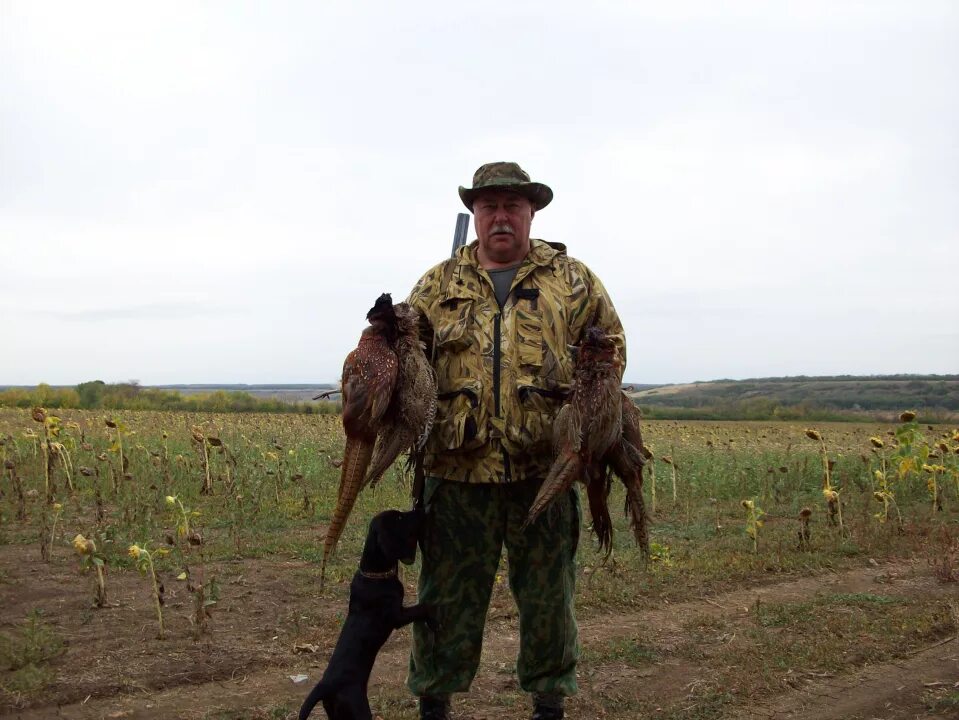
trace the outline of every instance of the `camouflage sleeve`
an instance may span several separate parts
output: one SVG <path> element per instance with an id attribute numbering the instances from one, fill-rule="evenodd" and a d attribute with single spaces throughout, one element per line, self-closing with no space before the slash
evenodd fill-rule
<path id="1" fill-rule="evenodd" d="M 433 331 L 430 319 L 432 308 L 438 300 L 441 289 L 443 262 L 429 270 L 417 281 L 406 300 L 406 302 L 416 310 L 419 316 L 420 338 L 425 345 L 428 355 L 432 357 L 433 343 Z"/>
<path id="2" fill-rule="evenodd" d="M 583 335 L 590 325 L 594 325 L 603 329 L 614 341 L 620 354 L 624 370 L 626 363 L 626 353 L 625 332 L 617 312 L 605 288 L 599 278 L 587 267 L 579 261 L 573 261 L 577 264 L 588 289 L 587 300 L 587 308 L 583 316 L 589 319 L 581 328 L 577 328 L 577 344 L 581 341 Z"/>

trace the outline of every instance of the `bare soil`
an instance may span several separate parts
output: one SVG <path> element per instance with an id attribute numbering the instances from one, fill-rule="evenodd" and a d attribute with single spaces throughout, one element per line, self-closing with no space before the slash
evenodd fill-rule
<path id="1" fill-rule="evenodd" d="M 310 563 L 269 559 L 216 564 L 221 591 L 207 638 L 191 639 L 190 596 L 183 583 L 165 577 L 167 638 L 159 641 L 148 581 L 133 572 L 112 573 L 106 580 L 111 608 L 92 608 L 92 577 L 80 577 L 70 548 L 58 548 L 50 564 L 29 556 L 35 548 L 0 546 L 0 631 L 10 634 L 35 607 L 68 645 L 51 666 L 57 677 L 43 691 L 21 696 L 7 695 L 0 716 L 29 720 L 45 718 L 150 720 L 159 718 L 214 719 L 294 717 L 300 702 L 322 672 L 345 610 L 346 586 L 341 585 L 322 598 L 317 591 L 318 568 Z M 587 615 L 579 621 L 584 654 L 580 675 L 580 693 L 568 703 L 568 718 L 687 717 L 724 717 L 754 720 L 831 718 L 852 720 L 959 717 L 955 708 L 944 710 L 929 702 L 932 695 L 959 691 L 959 639 L 939 637 L 890 664 L 867 666 L 851 662 L 847 673 L 832 674 L 796 667 L 786 673 L 779 691 L 726 704 L 718 711 L 697 713 L 697 688 L 716 680 L 714 659 L 699 661 L 671 650 L 690 645 L 688 619 L 698 617 L 720 619 L 731 641 L 754 621 L 753 608 L 759 603 L 801 601 L 822 593 L 880 593 L 905 597 L 944 597 L 959 608 L 959 583 L 939 583 L 927 561 L 869 563 L 849 571 L 799 578 L 671 604 L 665 602 L 633 613 Z M 458 720 L 501 720 L 529 717 L 527 698 L 518 690 L 513 668 L 519 627 L 506 588 L 497 587 L 490 613 L 481 669 L 470 694 L 455 699 L 454 716 Z M 385 720 L 415 718 L 415 705 L 403 687 L 410 637 L 407 630 L 395 633 L 379 657 L 370 688 L 374 711 Z M 647 662 L 611 658 L 606 650 L 619 639 L 637 637 L 655 651 Z M 306 674 L 309 680 L 295 685 L 290 676 Z M 407 577 L 408 597 L 414 599 L 413 577 Z"/>

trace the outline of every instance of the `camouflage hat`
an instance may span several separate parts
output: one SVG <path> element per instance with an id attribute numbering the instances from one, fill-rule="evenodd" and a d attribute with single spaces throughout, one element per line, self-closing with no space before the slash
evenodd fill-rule
<path id="1" fill-rule="evenodd" d="M 540 210 L 549 204 L 553 198 L 553 191 L 544 184 L 530 181 L 530 176 L 515 162 L 493 162 L 481 166 L 474 174 L 472 188 L 459 187 L 459 195 L 466 207 L 471 211 L 477 195 L 485 189 L 510 190 L 522 195 L 530 200 L 536 210 Z"/>

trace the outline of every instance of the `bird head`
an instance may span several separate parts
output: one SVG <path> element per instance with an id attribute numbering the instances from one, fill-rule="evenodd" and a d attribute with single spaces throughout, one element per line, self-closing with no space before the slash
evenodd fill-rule
<path id="1" fill-rule="evenodd" d="M 395 344 L 398 336 L 397 318 L 390 293 L 382 293 L 366 316 L 374 332 L 385 337 L 390 345 Z"/>
<path id="2" fill-rule="evenodd" d="M 598 327 L 592 326 L 587 329 L 585 337 L 579 348 L 577 359 L 578 363 L 585 365 L 601 362 L 614 362 L 617 355 L 616 345 L 611 338 Z"/>
<path id="3" fill-rule="evenodd" d="M 416 310 L 406 302 L 402 302 L 393 306 L 397 322 L 398 331 L 400 335 L 408 335 L 417 336 L 418 332 L 418 322 L 419 316 Z"/>
<path id="4" fill-rule="evenodd" d="M 367 313 L 366 318 L 372 325 L 377 321 L 386 321 L 390 322 L 395 321 L 395 315 L 391 295 L 388 293 L 383 293 L 377 299 L 374 305 Z"/>

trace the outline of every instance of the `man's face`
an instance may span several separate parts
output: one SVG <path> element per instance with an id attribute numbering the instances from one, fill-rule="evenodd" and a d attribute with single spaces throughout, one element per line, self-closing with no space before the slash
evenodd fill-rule
<path id="1" fill-rule="evenodd" d="M 489 190 L 478 195 L 473 205 L 474 223 L 479 243 L 479 257 L 481 264 L 485 267 L 507 266 L 519 262 L 528 254 L 530 245 L 529 240 L 531 222 L 535 212 L 529 200 L 514 192 L 502 190 Z"/>

